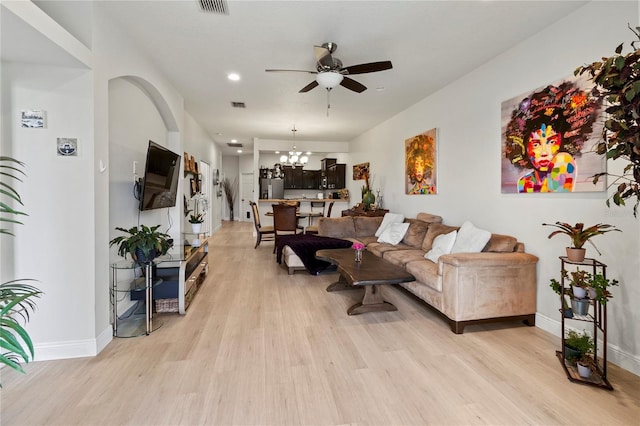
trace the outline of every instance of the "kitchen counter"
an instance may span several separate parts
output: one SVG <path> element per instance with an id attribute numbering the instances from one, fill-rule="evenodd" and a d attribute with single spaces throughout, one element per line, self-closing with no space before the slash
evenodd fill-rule
<path id="1" fill-rule="evenodd" d="M 323 202 L 327 203 L 334 202 L 349 202 L 349 198 L 341 198 L 337 199 L 327 198 L 320 199 L 316 198 L 292 198 L 290 199 L 259 199 L 258 202 L 268 202 L 272 203 L 285 202 L 298 201 L 301 203 L 314 201 L 312 202 Z"/>

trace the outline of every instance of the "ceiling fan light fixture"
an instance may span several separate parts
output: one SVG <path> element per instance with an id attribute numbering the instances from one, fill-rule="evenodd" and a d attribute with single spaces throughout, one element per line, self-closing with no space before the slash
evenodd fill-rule
<path id="1" fill-rule="evenodd" d="M 321 72 L 316 75 L 316 82 L 322 87 L 329 90 L 334 88 L 340 84 L 343 80 L 344 76 L 338 72 L 332 71 L 325 72 Z"/>

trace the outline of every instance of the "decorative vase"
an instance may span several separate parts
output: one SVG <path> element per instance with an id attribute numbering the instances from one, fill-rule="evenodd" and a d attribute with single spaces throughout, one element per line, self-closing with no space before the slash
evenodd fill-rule
<path id="1" fill-rule="evenodd" d="M 355 252 L 355 262 L 361 262 L 362 260 L 362 249 L 356 249 Z"/>
<path id="2" fill-rule="evenodd" d="M 191 223 L 192 228 L 192 232 L 197 234 L 201 232 L 202 223 Z"/>
<path id="3" fill-rule="evenodd" d="M 373 193 L 371 191 L 367 191 L 363 194 L 362 201 L 367 211 L 375 201 L 375 197 Z"/>
<path id="4" fill-rule="evenodd" d="M 585 256 L 586 252 L 586 249 L 582 248 L 577 249 L 579 248 L 566 247 L 566 252 L 568 260 L 574 262 L 580 262 L 584 261 Z"/>

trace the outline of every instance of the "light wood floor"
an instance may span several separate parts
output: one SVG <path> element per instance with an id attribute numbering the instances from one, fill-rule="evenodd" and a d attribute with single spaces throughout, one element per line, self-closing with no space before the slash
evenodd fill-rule
<path id="1" fill-rule="evenodd" d="M 328 293 L 324 289 L 338 277 L 334 274 L 314 277 L 300 271 L 291 277 L 274 259 L 271 241 L 255 249 L 251 223 L 226 222 L 211 240 L 209 276 L 186 316 L 162 315 L 164 325 L 150 336 L 115 340 L 97 357 L 28 364 L 26 376 L 2 369 L 1 425 L 101 425 L 105 424 L 158 425 L 427 425 L 613 424 L 637 425 L 640 421 L 640 378 L 611 364 L 608 370 L 613 392 L 568 382 L 555 354 L 559 339 L 539 329 L 516 324 L 466 327 L 464 335 L 454 335 L 442 319 L 411 297 L 392 288 L 384 288 L 385 297 L 396 305 L 399 311 L 347 316 L 345 310 L 359 299 L 360 291 Z"/>

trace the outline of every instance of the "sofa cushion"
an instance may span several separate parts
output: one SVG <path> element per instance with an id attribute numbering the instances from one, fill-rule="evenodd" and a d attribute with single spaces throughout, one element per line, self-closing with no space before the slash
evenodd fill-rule
<path id="1" fill-rule="evenodd" d="M 437 223 L 434 223 L 429 225 L 429 226 L 422 244 L 422 250 L 426 252 L 432 248 L 433 241 L 438 235 L 450 233 L 451 231 L 459 229 L 457 227 L 449 226 Z"/>
<path id="2" fill-rule="evenodd" d="M 416 220 L 429 223 L 442 223 L 442 217 L 440 216 L 422 212 L 417 214 Z"/>
<path id="3" fill-rule="evenodd" d="M 404 243 L 417 249 L 421 249 L 422 243 L 426 234 L 429 224 L 425 222 L 415 219 L 405 219 L 405 223 L 409 223 L 409 227 L 402 241 Z"/>
<path id="4" fill-rule="evenodd" d="M 387 251 L 384 255 L 384 259 L 398 266 L 404 267 L 408 262 L 424 259 L 424 252 L 419 249 L 405 249 L 403 250 L 395 250 Z"/>
<path id="5" fill-rule="evenodd" d="M 355 239 L 353 240 L 357 240 L 357 241 L 362 243 L 366 246 L 368 247 L 371 243 L 377 243 L 378 238 L 372 235 L 370 236 L 362 236 Z"/>
<path id="6" fill-rule="evenodd" d="M 458 231 L 454 230 L 446 234 L 442 234 L 437 236 L 434 240 L 431 248 L 423 257 L 435 263 L 437 263 L 440 256 L 451 253 L 453 247 L 456 241 Z"/>
<path id="7" fill-rule="evenodd" d="M 403 243 L 402 242 L 396 245 L 389 244 L 389 243 L 372 242 L 367 245 L 367 250 L 379 257 L 384 257 L 385 253 L 392 251 L 403 250 L 410 250 L 414 249 L 414 248 Z"/>
<path id="8" fill-rule="evenodd" d="M 382 221 L 379 227 L 376 231 L 374 235 L 377 237 L 379 237 L 387 226 L 392 223 L 402 223 L 404 220 L 404 214 L 399 214 L 387 212 L 384 216 Z"/>
<path id="9" fill-rule="evenodd" d="M 442 292 L 442 278 L 438 273 L 438 265 L 430 261 L 423 258 L 423 259 L 408 262 L 405 266 L 406 271 L 412 274 L 417 281 L 439 292 Z"/>
<path id="10" fill-rule="evenodd" d="M 492 234 L 490 239 L 482 251 L 485 252 L 514 252 L 516 247 L 517 239 L 511 236 L 498 234 Z"/>
<path id="11" fill-rule="evenodd" d="M 392 223 L 387 226 L 379 237 L 377 242 L 384 242 L 396 245 L 401 242 L 405 235 L 409 227 L 409 223 Z"/>
<path id="12" fill-rule="evenodd" d="M 490 232 L 476 227 L 470 221 L 465 221 L 459 230 L 453 248 L 451 249 L 451 253 L 474 253 L 481 252 L 484 247 L 485 247 L 491 236 Z"/>
<path id="13" fill-rule="evenodd" d="M 318 222 L 318 235 L 336 238 L 355 238 L 355 228 L 353 218 L 346 216 L 348 217 L 334 218 L 320 218 Z"/>
<path id="14" fill-rule="evenodd" d="M 363 237 L 374 236 L 375 232 L 380 226 L 383 219 L 382 217 L 362 217 L 356 216 L 351 218 L 353 218 L 355 230 L 355 234 L 356 238 Z"/>

